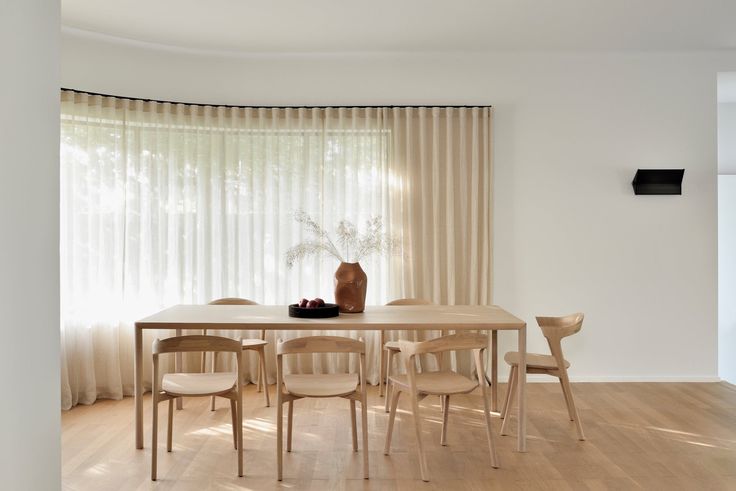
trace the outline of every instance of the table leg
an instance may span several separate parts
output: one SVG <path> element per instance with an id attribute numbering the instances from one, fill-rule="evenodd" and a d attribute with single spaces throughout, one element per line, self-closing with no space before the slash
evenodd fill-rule
<path id="1" fill-rule="evenodd" d="M 517 444 L 519 452 L 526 452 L 526 390 L 527 368 L 526 335 L 526 324 L 518 331 L 519 372 L 518 373 L 518 440 Z"/>
<path id="2" fill-rule="evenodd" d="M 181 372 L 183 363 L 182 354 L 181 352 L 175 352 L 175 372 Z M 183 397 L 176 397 L 176 406 L 177 410 L 181 410 L 183 407 Z M 182 329 L 175 329 L 175 336 L 182 336 Z"/>
<path id="3" fill-rule="evenodd" d="M 136 449 L 143 449 L 143 389 L 142 385 L 143 369 L 143 363 L 142 342 L 143 330 L 136 325 L 135 330 L 134 372 L 134 387 L 135 409 L 135 413 Z"/>
<path id="4" fill-rule="evenodd" d="M 385 373 L 384 347 L 385 341 L 385 331 L 380 329 L 379 334 L 379 394 L 380 398 L 384 396 L 384 382 L 386 374 Z"/>
<path id="5" fill-rule="evenodd" d="M 498 331 L 493 329 L 491 336 L 491 412 L 498 412 Z"/>

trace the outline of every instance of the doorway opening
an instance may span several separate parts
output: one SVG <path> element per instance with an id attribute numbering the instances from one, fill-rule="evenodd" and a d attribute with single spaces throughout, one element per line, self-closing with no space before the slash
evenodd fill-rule
<path id="1" fill-rule="evenodd" d="M 718 134 L 718 372 L 720 379 L 736 385 L 736 72 L 718 73 L 717 82 L 718 104 L 718 118 L 717 122 Z"/>

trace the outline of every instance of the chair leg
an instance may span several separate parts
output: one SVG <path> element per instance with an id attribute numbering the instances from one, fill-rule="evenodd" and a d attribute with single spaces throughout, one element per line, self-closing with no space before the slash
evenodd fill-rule
<path id="1" fill-rule="evenodd" d="M 168 411 L 167 437 L 167 451 L 170 452 L 172 451 L 172 443 L 173 421 L 174 398 L 170 399 L 169 398 Z"/>
<path id="2" fill-rule="evenodd" d="M 211 372 L 214 373 L 217 371 L 217 353 L 213 351 L 212 355 Z M 211 396 L 211 411 L 215 411 L 215 396 Z"/>
<path id="3" fill-rule="evenodd" d="M 510 368 L 509 375 L 506 388 L 506 392 L 504 396 L 504 399 L 500 414 L 500 419 L 505 419 L 507 411 L 507 408 L 511 402 L 511 388 L 517 367 L 516 365 L 511 365 Z"/>
<path id="4" fill-rule="evenodd" d="M 393 354 L 392 350 L 386 350 L 386 365 L 385 369 L 386 381 L 386 389 L 385 412 L 388 413 L 389 411 L 389 407 L 390 397 L 394 389 L 390 381 L 390 374 L 392 362 Z"/>
<path id="5" fill-rule="evenodd" d="M 244 475 L 243 462 L 243 455 L 244 451 L 243 444 L 243 417 L 242 396 L 241 387 L 238 387 L 236 394 L 237 425 L 237 442 L 238 464 L 238 474 L 240 478 Z"/>
<path id="6" fill-rule="evenodd" d="M 384 450 L 384 455 L 389 455 L 391 442 L 394 423 L 395 418 L 397 410 L 398 402 L 399 398 L 402 392 L 393 387 L 392 394 L 391 407 L 390 412 L 386 438 Z"/>
<path id="7" fill-rule="evenodd" d="M 282 481 L 283 457 L 283 403 L 281 390 L 277 390 L 277 417 L 276 421 L 277 425 L 277 477 L 278 481 Z"/>
<path id="8" fill-rule="evenodd" d="M 390 381 L 387 380 L 386 384 L 385 393 L 386 391 L 385 397 L 386 397 L 384 410 L 388 413 L 390 409 L 390 401 L 392 397 L 394 388 L 391 385 Z"/>
<path id="9" fill-rule="evenodd" d="M 578 411 L 574 403 L 571 386 L 570 387 L 569 381 L 566 376 L 559 378 L 563 388 L 563 393 L 565 397 L 568 407 L 568 409 L 571 414 L 571 420 L 573 417 L 576 424 L 576 429 L 579 441 L 584 441 L 585 437 L 582 426 Z"/>
<path id="10" fill-rule="evenodd" d="M 569 398 L 566 389 L 565 385 L 563 382 L 562 377 L 558 378 L 561 388 L 568 412 L 570 422 L 571 421 L 575 421 L 574 413 L 572 408 L 570 405 Z"/>
<path id="11" fill-rule="evenodd" d="M 262 381 L 262 377 L 261 358 L 262 360 L 261 354 L 261 350 L 257 348 L 256 352 L 258 353 L 259 357 L 257 370 L 257 374 L 256 387 L 257 392 L 262 392 L 263 388 Z"/>
<path id="12" fill-rule="evenodd" d="M 292 448 L 292 438 L 293 416 L 293 400 L 288 402 L 288 415 L 287 438 L 287 452 L 291 452 Z"/>
<path id="13" fill-rule="evenodd" d="M 447 446 L 447 432 L 449 416 L 449 408 L 450 396 L 446 395 L 441 397 L 442 405 L 443 419 L 441 435 L 441 442 L 440 442 L 442 446 Z"/>
<path id="14" fill-rule="evenodd" d="M 518 383 L 518 366 L 514 365 L 511 370 L 507 391 L 506 398 L 502 414 L 503 420 L 500 433 L 502 436 L 507 435 L 506 430 L 509 419 L 510 410 L 513 403 L 514 397 Z"/>
<path id="15" fill-rule="evenodd" d="M 201 360 L 200 373 L 205 373 L 206 367 L 206 358 L 207 352 L 202 351 L 201 356 Z M 203 329 L 202 331 L 202 335 L 207 335 L 207 329 Z"/>
<path id="16" fill-rule="evenodd" d="M 238 446 L 237 439 L 237 408 L 235 399 L 230 399 L 231 411 L 231 416 L 233 432 L 233 439 L 234 447 L 237 451 Z"/>
<path id="17" fill-rule="evenodd" d="M 498 330 L 493 330 L 491 334 L 491 375 L 489 381 L 486 373 L 486 379 L 490 385 L 491 389 L 491 411 L 494 412 L 498 411 L 498 336 Z"/>
<path id="18" fill-rule="evenodd" d="M 488 391 L 486 390 L 484 384 L 482 394 L 484 405 L 484 415 L 486 426 L 486 431 L 489 449 L 491 465 L 494 468 L 498 468 L 499 466 L 495 443 L 492 432 L 491 417 L 490 411 L 491 411 L 490 405 L 488 399 Z M 485 383 L 484 379 L 481 383 Z M 506 421 L 504 418 L 504 425 Z"/>
<path id="19" fill-rule="evenodd" d="M 362 432 L 363 461 L 363 467 L 364 479 L 369 479 L 369 461 L 368 438 L 368 431 L 367 414 L 368 410 L 367 401 L 367 394 L 365 390 L 362 390 L 361 399 Z"/>
<path id="20" fill-rule="evenodd" d="M 268 383 L 266 366 L 266 362 L 265 347 L 261 347 L 259 351 L 260 370 L 259 371 L 259 380 L 262 386 L 262 389 L 265 393 L 266 407 L 270 407 L 270 399 Z"/>
<path id="21" fill-rule="evenodd" d="M 351 421 L 352 439 L 353 451 L 356 452 L 358 451 L 357 426 L 356 419 L 356 404 L 354 399 L 350 399 L 350 413 Z"/>
<path id="22" fill-rule="evenodd" d="M 156 389 L 154 386 L 154 392 L 152 396 L 152 406 L 153 410 L 152 415 L 152 423 L 151 458 L 151 480 L 156 482 L 157 476 L 157 453 L 158 447 L 157 443 L 158 431 L 158 398 L 156 393 Z"/>
<path id="23" fill-rule="evenodd" d="M 419 408 L 418 393 L 412 393 L 411 398 L 412 410 L 416 435 L 417 441 L 417 447 L 419 458 L 421 477 L 423 481 L 428 482 L 429 478 L 422 438 L 422 434 Z"/>

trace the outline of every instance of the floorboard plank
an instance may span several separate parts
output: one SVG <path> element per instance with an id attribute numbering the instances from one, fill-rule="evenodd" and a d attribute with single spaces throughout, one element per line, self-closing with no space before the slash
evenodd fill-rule
<path id="1" fill-rule="evenodd" d="M 423 432 L 432 482 L 421 483 L 408 398 L 400 400 L 390 457 L 382 454 L 387 421 L 376 387 L 369 388 L 369 439 L 371 480 L 362 479 L 361 455 L 352 451 L 348 405 L 343 399 L 306 399 L 295 402 L 293 452 L 284 457 L 284 479 L 280 484 L 275 478 L 275 408 L 264 408 L 262 395 L 251 385 L 244 390 L 244 419 L 245 476 L 238 479 L 236 456 L 232 443 L 229 406 L 225 400 L 218 401 L 216 412 L 209 411 L 209 398 L 187 399 L 183 410 L 175 412 L 173 452 L 165 451 L 165 424 L 159 437 L 159 482 L 150 482 L 150 397 L 145 397 L 146 449 L 134 450 L 133 398 L 117 401 L 103 400 L 62 413 L 62 488 L 69 491 L 104 490 L 302 489 L 309 490 L 410 490 L 421 486 L 427 490 L 591 490 L 654 489 L 736 489 L 736 389 L 727 383 L 583 383 L 572 385 L 588 440 L 577 442 L 559 387 L 553 384 L 529 384 L 529 453 L 516 453 L 514 436 L 499 437 L 500 418 L 493 418 L 501 469 L 490 468 L 479 393 L 453 397 L 447 448 L 439 445 L 442 417 L 438 399 L 429 397 L 422 402 Z M 165 422 L 166 404 L 161 404 L 161 416 Z"/>

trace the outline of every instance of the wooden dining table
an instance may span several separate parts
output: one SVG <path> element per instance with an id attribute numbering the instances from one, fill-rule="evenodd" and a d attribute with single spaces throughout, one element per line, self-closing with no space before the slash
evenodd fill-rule
<path id="1" fill-rule="evenodd" d="M 135 444 L 138 449 L 143 448 L 143 330 L 175 330 L 177 336 L 188 330 L 249 330 L 348 331 L 415 330 L 464 331 L 491 331 L 491 387 L 492 409 L 497 411 L 498 362 L 497 349 L 497 331 L 508 330 L 517 332 L 519 357 L 517 450 L 524 453 L 526 448 L 526 323 L 498 306 L 465 306 L 417 305 L 395 306 L 367 306 L 364 312 L 345 314 L 330 318 L 314 319 L 289 317 L 287 305 L 177 305 L 135 322 Z M 181 359 L 177 358 L 176 364 L 181 367 Z"/>

